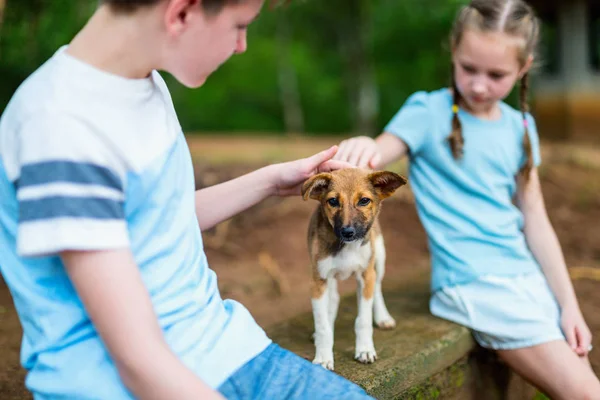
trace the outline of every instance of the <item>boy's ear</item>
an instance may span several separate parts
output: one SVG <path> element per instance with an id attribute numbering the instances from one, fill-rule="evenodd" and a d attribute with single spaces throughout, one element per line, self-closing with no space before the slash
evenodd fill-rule
<path id="1" fill-rule="evenodd" d="M 371 183 L 375 189 L 377 194 L 381 198 L 379 199 L 384 199 L 390 196 L 400 187 L 407 183 L 407 179 L 402 176 L 390 171 L 380 171 L 369 174 L 367 178 Z"/>
<path id="2" fill-rule="evenodd" d="M 302 196 L 305 201 L 311 198 L 316 200 L 320 200 L 321 196 L 326 192 L 329 187 L 332 177 L 330 173 L 322 173 L 313 176 L 304 182 L 302 186 L 301 191 Z"/>
<path id="3" fill-rule="evenodd" d="M 197 12 L 201 9 L 200 4 L 203 0 L 168 0 L 166 6 L 165 17 L 165 21 L 167 32 L 171 35 L 176 36 L 184 30 L 189 18 L 191 12 Z"/>

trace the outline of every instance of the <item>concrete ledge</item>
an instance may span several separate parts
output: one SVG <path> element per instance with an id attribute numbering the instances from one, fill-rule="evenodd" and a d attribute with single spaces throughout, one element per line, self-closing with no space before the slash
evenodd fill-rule
<path id="1" fill-rule="evenodd" d="M 429 292 L 428 275 L 423 275 L 412 281 L 384 293 L 388 309 L 397 321 L 397 327 L 390 331 L 383 331 L 375 328 L 374 338 L 378 359 L 374 364 L 364 365 L 354 360 L 354 320 L 356 316 L 356 297 L 352 296 L 342 299 L 335 328 L 334 358 L 336 372 L 359 384 L 377 399 L 434 399 L 533 398 L 520 396 L 526 392 L 531 393 L 531 388 L 524 388 L 522 382 L 517 382 L 504 365 L 497 361 L 493 355 L 477 347 L 468 329 L 432 316 L 428 310 Z M 267 331 L 275 342 L 310 361 L 314 358 L 314 345 L 310 337 L 314 331 L 312 313 L 305 313 L 272 328 Z M 508 392 L 520 394 L 511 397 Z"/>

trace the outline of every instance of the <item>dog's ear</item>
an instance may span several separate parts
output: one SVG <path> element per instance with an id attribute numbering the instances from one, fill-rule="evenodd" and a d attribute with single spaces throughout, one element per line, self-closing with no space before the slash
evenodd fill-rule
<path id="1" fill-rule="evenodd" d="M 387 171 L 378 171 L 372 173 L 368 175 L 368 179 L 374 187 L 378 195 L 382 200 L 390 196 L 400 187 L 407 183 L 407 179 L 400 175 L 393 172 Z"/>
<path id="2" fill-rule="evenodd" d="M 330 173 L 321 173 L 313 176 L 304 182 L 301 189 L 302 196 L 305 201 L 311 198 L 317 200 L 319 200 L 323 194 L 328 188 L 330 184 L 332 178 Z"/>

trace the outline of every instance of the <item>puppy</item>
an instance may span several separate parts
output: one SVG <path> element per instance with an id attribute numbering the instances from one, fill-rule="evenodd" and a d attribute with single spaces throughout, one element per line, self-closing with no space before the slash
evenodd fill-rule
<path id="1" fill-rule="evenodd" d="M 383 200 L 408 182 L 405 178 L 393 172 L 383 171 L 376 172 L 355 168 L 350 168 L 327 173 L 322 173 L 309 178 L 302 186 L 303 200 L 314 199 L 320 202 L 311 219 L 308 230 L 308 246 L 312 269 L 312 305 L 315 328 L 314 338 L 316 353 L 313 363 L 318 364 L 332 371 L 334 367 L 333 347 L 334 341 L 334 325 L 337 314 L 339 302 L 337 279 L 344 280 L 355 274 L 357 281 L 358 313 L 355 323 L 356 344 L 355 349 L 355 359 L 362 363 L 373 363 L 377 357 L 373 339 L 373 322 L 382 329 L 393 329 L 396 323 L 387 310 L 382 294 L 381 284 L 384 274 L 386 253 L 378 219 Z"/>

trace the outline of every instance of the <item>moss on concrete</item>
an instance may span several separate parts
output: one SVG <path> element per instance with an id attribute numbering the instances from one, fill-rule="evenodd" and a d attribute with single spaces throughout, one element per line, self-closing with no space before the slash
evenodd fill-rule
<path id="1" fill-rule="evenodd" d="M 471 384 L 473 378 L 467 356 L 465 356 L 450 367 L 434 375 L 422 382 L 410 388 L 397 398 L 399 400 L 425 400 L 444 399 L 448 400 L 472 398 L 471 392 L 473 388 Z"/>
<path id="2" fill-rule="evenodd" d="M 465 328 L 432 316 L 428 309 L 429 294 L 428 275 L 424 275 L 415 282 L 409 282 L 405 285 L 384 293 L 389 310 L 397 322 L 397 327 L 389 332 L 375 329 L 374 340 L 379 359 L 372 365 L 363 365 L 354 360 L 354 320 L 356 316 L 356 296 L 351 296 L 342 300 L 336 323 L 334 352 L 336 372 L 359 384 L 375 397 L 379 399 L 404 398 L 406 391 L 412 389 L 435 396 L 434 385 L 429 388 L 416 389 L 424 382 L 449 368 L 467 355 L 474 345 L 470 332 Z M 269 330 L 269 334 L 275 342 L 309 360 L 314 358 L 314 345 L 310 339 L 314 329 L 312 313 L 306 313 Z M 452 385 L 462 386 L 465 380 L 460 373 L 462 367 L 456 367 L 446 375 L 454 379 Z"/>

